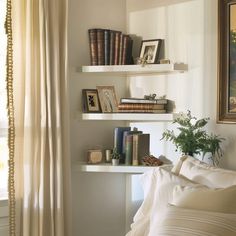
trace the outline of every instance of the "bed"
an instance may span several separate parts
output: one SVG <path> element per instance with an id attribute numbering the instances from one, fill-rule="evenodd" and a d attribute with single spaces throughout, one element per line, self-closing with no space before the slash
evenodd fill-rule
<path id="1" fill-rule="evenodd" d="M 131 229 L 125 236 L 196 236 L 236 236 L 236 172 L 210 166 L 190 156 L 183 156 L 174 166 L 168 165 L 161 167 L 154 168 L 153 170 L 147 172 L 141 176 L 141 182 L 144 192 L 144 200 L 134 217 Z"/>

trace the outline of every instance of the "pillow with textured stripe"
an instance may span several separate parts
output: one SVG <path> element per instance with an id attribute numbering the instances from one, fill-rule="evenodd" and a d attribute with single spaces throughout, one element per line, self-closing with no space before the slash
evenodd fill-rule
<path id="1" fill-rule="evenodd" d="M 166 208 L 166 212 L 162 212 L 162 218 L 156 225 L 152 227 L 152 231 L 150 232 L 149 236 L 195 236 L 236 236 L 236 214 L 229 214 L 214 212 L 203 211 L 190 209 L 181 208 L 170 205 Z"/>
<path id="2" fill-rule="evenodd" d="M 199 210 L 212 211 L 217 212 L 228 213 L 232 213 L 236 214 L 236 186 L 232 186 L 227 188 L 221 189 L 211 189 L 204 187 L 200 187 L 182 186 L 178 185 L 174 187 L 173 194 L 173 199 L 171 203 L 172 204 L 179 207 L 189 208 Z"/>

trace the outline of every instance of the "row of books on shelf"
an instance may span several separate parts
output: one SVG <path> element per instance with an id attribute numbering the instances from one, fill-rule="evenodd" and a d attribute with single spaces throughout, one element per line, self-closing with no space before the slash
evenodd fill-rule
<path id="1" fill-rule="evenodd" d="M 114 130 L 114 147 L 120 155 L 120 162 L 121 164 L 132 165 L 141 165 L 143 164 L 142 160 L 145 156 L 149 155 L 150 149 L 150 134 L 141 132 L 135 128 L 131 131 L 131 127 L 116 127 Z"/>
<path id="2" fill-rule="evenodd" d="M 132 53 L 133 40 L 130 35 L 124 34 L 120 31 L 108 29 L 93 28 L 88 30 L 89 39 L 90 55 L 91 65 L 122 65 L 133 64 Z"/>
<path id="3" fill-rule="evenodd" d="M 150 99 L 131 98 L 122 98 L 121 97 L 120 102 L 118 105 L 118 112 L 128 112 L 133 113 L 131 112 L 138 113 L 166 113 L 166 108 L 168 100 L 166 99 L 156 99 L 148 100 Z"/>

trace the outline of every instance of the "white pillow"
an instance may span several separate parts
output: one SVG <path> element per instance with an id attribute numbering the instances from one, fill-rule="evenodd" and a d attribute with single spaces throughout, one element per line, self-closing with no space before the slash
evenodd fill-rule
<path id="1" fill-rule="evenodd" d="M 178 174 L 203 185 L 205 185 L 212 188 L 224 188 L 229 187 L 233 185 L 236 185 L 236 171 L 232 171 L 219 168 L 211 166 L 194 158 L 190 156 L 185 156 L 180 158 L 179 162 L 173 167 L 172 172 L 178 175 Z"/>
<path id="2" fill-rule="evenodd" d="M 147 172 L 141 176 L 141 181 L 144 191 L 144 200 L 141 206 L 134 217 L 134 221 L 131 226 L 131 231 L 125 236 L 145 236 L 149 235 L 150 220 L 156 219 L 155 215 L 157 210 L 158 212 L 167 206 L 168 202 L 172 200 L 174 186 L 179 185 L 185 185 L 196 186 L 195 183 L 183 177 L 174 174 L 170 172 L 171 168 L 169 165 L 168 167 L 162 167 L 156 168 L 151 171 Z"/>
<path id="3" fill-rule="evenodd" d="M 190 209 L 186 209 L 173 206 L 168 206 L 166 211 L 160 216 L 161 220 L 156 223 L 155 227 L 155 231 L 151 232 L 149 236 L 165 235 L 166 236 L 188 236 L 192 235 L 199 236 L 236 236 L 236 214 L 229 214 L 214 212 L 202 211 Z"/>
<path id="4" fill-rule="evenodd" d="M 172 167 L 172 165 L 165 165 L 167 166 L 162 166 L 158 167 L 146 172 L 140 176 L 140 181 L 143 189 L 144 195 L 144 199 L 141 206 L 140 207 L 134 217 L 133 222 L 131 225 L 131 231 L 127 233 L 127 235 L 125 236 L 143 236 L 148 235 L 149 227 L 149 222 L 150 214 L 152 207 L 154 199 L 154 195 L 156 187 L 156 180 L 157 180 L 156 176 L 156 172 L 158 172 L 160 168 L 161 169 L 165 169 L 170 172 Z"/>
<path id="5" fill-rule="evenodd" d="M 232 186 L 228 188 L 222 189 L 212 189 L 201 187 L 194 187 L 186 186 L 188 187 L 179 186 L 175 186 L 173 192 L 173 199 L 171 203 L 172 204 L 179 207 L 189 208 L 199 210 L 211 211 L 225 213 L 236 213 L 236 186 Z"/>

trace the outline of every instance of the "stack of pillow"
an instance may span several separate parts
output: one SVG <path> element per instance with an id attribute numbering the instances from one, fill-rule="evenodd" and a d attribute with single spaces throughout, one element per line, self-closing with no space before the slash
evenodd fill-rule
<path id="1" fill-rule="evenodd" d="M 222 169 L 210 166 L 190 156 L 183 156 L 174 167 L 170 166 L 165 166 L 156 168 L 142 175 L 141 180 L 144 191 L 144 201 L 136 214 L 130 231 L 126 236 L 156 236 L 160 235 L 171 236 L 169 235 L 178 236 L 192 235 L 207 236 L 230 236 L 236 235 L 236 172 Z"/>

